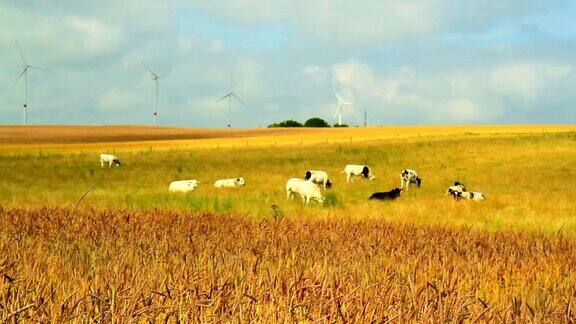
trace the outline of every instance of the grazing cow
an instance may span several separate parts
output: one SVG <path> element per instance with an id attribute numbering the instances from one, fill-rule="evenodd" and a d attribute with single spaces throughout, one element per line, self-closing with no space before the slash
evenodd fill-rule
<path id="1" fill-rule="evenodd" d="M 486 199 L 484 193 L 480 192 L 471 192 L 465 191 L 457 194 L 458 198 L 454 197 L 457 199 L 461 199 L 460 198 L 468 200 L 479 201 L 483 201 Z"/>
<path id="2" fill-rule="evenodd" d="M 101 167 L 104 167 L 104 163 L 108 163 L 109 169 L 113 164 L 115 167 L 119 167 L 121 164 L 121 163 L 117 157 L 117 156 L 110 154 L 100 154 L 100 159 Z"/>
<path id="3" fill-rule="evenodd" d="M 454 197 L 454 193 L 459 192 L 465 192 L 466 190 L 466 189 L 465 185 L 459 182 L 454 182 L 454 184 L 447 189 L 446 194 L 447 195 L 453 195 Z"/>
<path id="4" fill-rule="evenodd" d="M 192 191 L 196 188 L 199 182 L 198 180 L 194 179 L 192 180 L 180 180 L 171 182 L 169 186 L 169 191 L 172 192 L 184 192 L 184 193 Z"/>
<path id="5" fill-rule="evenodd" d="M 287 181 L 286 186 L 287 199 L 293 198 L 293 194 L 296 193 L 300 194 L 303 202 L 307 205 L 311 200 L 315 200 L 322 204 L 324 203 L 324 198 L 318 186 L 312 182 L 301 179 L 296 178 L 292 178 Z"/>
<path id="6" fill-rule="evenodd" d="M 372 194 L 369 198 L 371 200 L 394 200 L 399 197 L 401 192 L 404 189 L 399 188 L 395 188 L 390 191 L 386 192 L 377 192 Z"/>
<path id="7" fill-rule="evenodd" d="M 352 181 L 353 183 L 353 177 L 356 176 L 360 176 L 364 178 L 362 179 L 367 179 L 372 180 L 376 178 L 371 172 L 370 168 L 368 166 L 362 165 L 346 165 L 344 171 L 343 169 L 342 173 L 346 173 L 347 181 L 348 182 Z"/>
<path id="8" fill-rule="evenodd" d="M 422 179 L 418 177 L 418 175 L 416 171 L 411 169 L 404 169 L 401 173 L 400 177 L 401 181 L 401 187 L 399 188 L 403 189 L 408 190 L 411 183 L 417 184 L 419 188 L 422 182 Z"/>
<path id="9" fill-rule="evenodd" d="M 223 179 L 217 180 L 214 184 L 215 188 L 232 187 L 237 187 L 245 185 L 245 181 L 243 177 L 238 177 L 240 178 L 227 179 Z"/>
<path id="10" fill-rule="evenodd" d="M 315 183 L 322 184 L 324 188 L 324 189 L 329 188 L 333 185 L 332 184 L 329 179 L 327 172 L 323 171 L 319 171 L 309 170 L 305 172 L 305 180 L 314 182 Z"/>

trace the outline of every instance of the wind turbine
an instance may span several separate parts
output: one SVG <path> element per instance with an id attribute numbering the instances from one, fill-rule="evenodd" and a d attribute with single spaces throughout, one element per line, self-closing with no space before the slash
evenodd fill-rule
<path id="1" fill-rule="evenodd" d="M 240 102 L 241 104 L 245 106 L 244 102 L 235 94 L 232 92 L 230 92 L 224 96 L 217 101 L 218 102 L 219 102 L 227 98 L 228 100 L 228 106 L 229 110 L 228 119 L 228 128 L 232 127 L 231 126 L 231 118 L 232 102 L 232 98 L 234 98 Z"/>
<path id="2" fill-rule="evenodd" d="M 141 64 L 148 70 L 151 75 L 154 82 L 154 103 L 153 120 L 153 124 L 155 128 L 157 124 L 158 109 L 157 111 L 157 108 L 159 92 L 159 79 L 167 73 L 165 72 L 161 74 L 158 74 L 154 72 L 147 66 L 143 63 Z"/>
<path id="3" fill-rule="evenodd" d="M 338 103 L 337 109 L 333 117 L 333 119 L 337 119 L 335 118 L 338 117 L 338 124 L 339 126 L 342 125 L 342 114 L 343 106 L 346 105 L 352 105 L 352 103 L 347 101 L 343 101 L 342 99 L 336 90 L 335 86 L 333 86 L 333 89 L 337 99 Z"/>
<path id="4" fill-rule="evenodd" d="M 26 126 L 27 124 L 28 94 L 27 93 L 28 84 L 28 80 L 27 75 L 29 69 L 33 69 L 51 71 L 47 68 L 38 67 L 34 66 L 28 64 L 22 51 L 19 45 L 18 41 L 15 40 L 15 43 L 21 57 L 22 63 L 22 68 L 21 72 L 18 76 L 14 82 L 12 86 L 14 87 L 21 77 L 24 76 L 24 93 L 23 116 L 23 125 Z"/>

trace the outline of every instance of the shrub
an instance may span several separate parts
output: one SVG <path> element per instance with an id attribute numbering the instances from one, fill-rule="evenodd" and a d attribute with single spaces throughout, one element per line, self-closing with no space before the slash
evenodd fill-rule
<path id="1" fill-rule="evenodd" d="M 330 127 L 329 122 L 328 124 L 325 120 L 318 117 L 314 117 L 309 119 L 304 123 L 304 127 Z"/>
<path id="2" fill-rule="evenodd" d="M 299 122 L 291 119 L 276 123 L 274 123 L 270 125 L 266 126 L 269 128 L 286 127 L 300 127 L 304 126 Z"/>

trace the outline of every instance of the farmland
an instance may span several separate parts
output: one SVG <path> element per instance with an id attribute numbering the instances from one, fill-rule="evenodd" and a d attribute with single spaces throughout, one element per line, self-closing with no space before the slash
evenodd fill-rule
<path id="1" fill-rule="evenodd" d="M 522 320 L 555 321 L 573 318 L 576 221 L 573 199 L 576 173 L 576 137 L 573 126 L 477 126 L 455 127 L 433 126 L 337 130 L 290 130 L 216 131 L 147 130 L 147 135 L 139 138 L 141 130 L 119 130 L 119 135 L 96 134 L 88 129 L 59 138 L 50 128 L 44 136 L 0 130 L 0 162 L 3 172 L 0 191 L 0 319 L 94 319 L 98 320 L 155 319 L 295 321 L 302 320 L 438 320 L 458 319 L 503 321 Z M 326 193 L 326 205 L 304 207 L 299 200 L 287 202 L 283 186 L 289 177 L 301 177 L 306 169 L 326 169 L 336 185 Z M 373 191 L 388 190 L 399 185 L 399 171 L 407 167 L 417 169 L 424 180 L 422 187 L 405 192 L 399 200 L 387 203 L 367 201 Z M 452 200 L 444 195 L 447 186 L 456 179 L 487 195 L 487 202 L 479 203 Z M 346 184 L 342 167 L 350 162 L 371 165 L 377 181 Z M 171 180 L 197 178 L 202 184 L 191 194 L 169 194 L 166 187 Z M 226 190 L 212 188 L 213 180 L 244 175 L 247 186 Z M 122 168 L 99 168 L 98 152 L 114 152 L 123 162 Z M 93 188 L 76 207 L 80 197 L 89 186 Z"/>

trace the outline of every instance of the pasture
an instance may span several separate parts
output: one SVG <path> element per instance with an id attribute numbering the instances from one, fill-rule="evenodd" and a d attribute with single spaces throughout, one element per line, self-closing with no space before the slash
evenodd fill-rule
<path id="1" fill-rule="evenodd" d="M 86 321 L 170 320 L 213 321 L 430 321 L 567 321 L 576 319 L 574 310 L 576 210 L 574 202 L 576 135 L 572 126 L 520 127 L 496 126 L 474 127 L 436 127 L 432 128 L 406 127 L 395 132 L 385 128 L 334 130 L 289 130 L 276 134 L 226 134 L 209 131 L 205 138 L 169 138 L 139 141 L 138 136 L 102 142 L 95 135 L 67 140 L 44 140 L 39 136 L 17 141 L 0 135 L 0 167 L 0 321 L 34 320 L 47 321 L 81 320 Z M 305 206 L 298 198 L 287 202 L 284 187 L 289 177 L 302 177 L 307 169 L 326 170 L 335 186 L 326 192 L 326 204 Z M 368 201 L 370 194 L 400 186 L 399 172 L 404 168 L 415 168 L 423 179 L 422 188 L 412 188 L 395 201 Z M 456 201 L 443 194 L 455 179 L 487 195 L 486 202 Z M 346 184 L 343 166 L 350 163 L 369 164 L 377 180 Z M 198 179 L 201 183 L 192 194 L 168 193 L 168 183 L 180 179 Z M 243 176 L 247 185 L 237 188 L 217 189 L 212 186 L 216 179 Z M 120 168 L 100 168 L 98 153 L 116 153 L 123 163 Z M 79 205 L 74 209 L 84 191 L 93 185 Z"/>
<path id="2" fill-rule="evenodd" d="M 282 145 L 221 147 L 158 147 L 135 146 L 140 142 L 130 143 L 131 148 L 124 150 L 115 149 L 116 143 L 98 144 L 106 147 L 96 151 L 86 144 L 74 144 L 75 152 L 28 149 L 0 153 L 0 163 L 5 171 L 0 187 L 0 202 L 4 207 L 32 208 L 74 206 L 84 191 L 94 185 L 80 205 L 101 209 L 116 209 L 149 211 L 154 209 L 241 215 L 245 217 L 267 217 L 280 213 L 288 217 L 374 218 L 387 221 L 427 225 L 460 226 L 492 230 L 504 229 L 553 232 L 557 231 L 574 232 L 576 223 L 573 219 L 576 209 L 573 200 L 576 154 L 575 134 L 571 132 L 488 135 L 467 133 L 465 128 L 461 135 L 455 136 L 440 134 L 433 136 L 336 143 L 312 143 L 305 145 Z M 285 182 L 290 177 L 302 177 L 307 169 L 327 170 L 335 184 L 333 189 L 326 191 L 327 200 L 323 207 L 315 205 L 304 207 L 299 200 L 285 201 Z M 367 199 L 372 192 L 389 190 L 400 185 L 399 172 L 404 168 L 417 169 L 424 180 L 422 187 L 403 193 L 401 199 L 392 203 L 371 202 Z M 463 182 L 471 189 L 485 192 L 488 200 L 480 204 L 453 201 L 444 195 L 447 187 L 455 180 Z M 341 172 L 345 164 L 368 164 L 378 178 L 371 183 L 358 180 L 353 184 L 345 184 L 345 176 Z M 167 189 L 170 182 L 179 179 L 197 179 L 201 182 L 195 192 L 187 194 L 170 194 Z M 122 168 L 99 168 L 98 152 L 115 152 L 123 162 Z M 246 177 L 245 187 L 217 190 L 212 185 L 217 178 Z"/>

